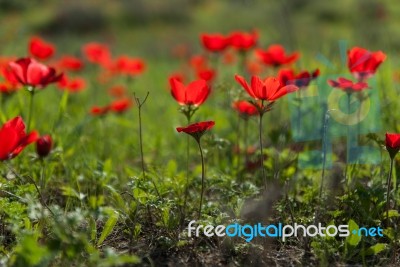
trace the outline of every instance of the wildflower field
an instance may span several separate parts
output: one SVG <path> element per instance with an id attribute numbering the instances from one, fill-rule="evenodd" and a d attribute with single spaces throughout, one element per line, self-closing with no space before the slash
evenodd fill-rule
<path id="1" fill-rule="evenodd" d="M 340 1 L 346 11 L 333 4 L 314 4 L 308 0 L 288 1 L 160 1 L 57 1 L 45 0 L 23 1 L 0 1 L 0 246 L 0 266 L 400 266 L 400 178 L 400 108 L 398 101 L 400 74 L 396 15 L 400 7 L 390 1 Z M 354 17 L 349 10 L 358 10 Z"/>

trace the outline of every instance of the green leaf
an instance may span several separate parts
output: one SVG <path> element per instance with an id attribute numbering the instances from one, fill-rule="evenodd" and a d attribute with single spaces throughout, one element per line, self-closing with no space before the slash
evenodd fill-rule
<path id="1" fill-rule="evenodd" d="M 119 212 L 118 214 L 115 210 L 110 216 L 106 223 L 99 239 L 97 243 L 98 246 L 102 244 L 106 238 L 110 235 L 115 226 L 117 222 L 119 217 Z"/>
<path id="2" fill-rule="evenodd" d="M 370 247 L 361 253 L 363 253 L 365 255 L 375 255 L 387 249 L 387 244 L 383 243 L 378 243 L 375 245 Z"/>
<path id="3" fill-rule="evenodd" d="M 388 215 L 389 218 L 394 217 L 399 217 L 400 215 L 398 211 L 396 210 L 389 210 Z M 383 215 L 384 218 L 388 217 L 385 215 L 387 215 L 386 210 Z"/>
<path id="4" fill-rule="evenodd" d="M 346 239 L 346 244 L 352 247 L 354 247 L 358 245 L 358 244 L 361 240 L 361 236 L 359 234 L 358 236 L 359 227 L 356 222 L 352 221 L 354 220 L 349 220 L 348 224 L 349 228 L 350 234 Z M 352 232 L 355 231 L 354 233 Z"/>

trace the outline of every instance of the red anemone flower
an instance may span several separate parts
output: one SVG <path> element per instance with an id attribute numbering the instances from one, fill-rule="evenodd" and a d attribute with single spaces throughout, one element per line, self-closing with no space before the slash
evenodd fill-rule
<path id="1" fill-rule="evenodd" d="M 125 74 L 134 76 L 143 73 L 145 69 L 145 64 L 143 60 L 137 58 L 133 58 L 124 55 L 117 58 L 114 62 L 110 68 L 112 72 L 120 74 Z"/>
<path id="2" fill-rule="evenodd" d="M 107 66 L 110 64 L 111 60 L 111 54 L 109 49 L 106 45 L 98 43 L 89 43 L 85 45 L 84 45 L 82 51 L 83 49 L 83 53 L 89 62 L 102 65 L 103 66 Z"/>
<path id="3" fill-rule="evenodd" d="M 291 69 L 281 69 L 278 74 L 278 78 L 281 83 L 282 84 L 287 85 L 292 84 L 297 86 L 300 88 L 304 88 L 308 86 L 312 80 L 316 79 L 319 75 L 320 73 L 319 69 L 317 69 L 313 72 L 311 73 L 307 71 L 303 71 L 297 74 Z"/>
<path id="4" fill-rule="evenodd" d="M 25 129 L 25 125 L 21 117 L 18 116 L 10 120 L 4 124 L 0 130 L 0 161 L 11 159 L 15 157 L 22 152 L 23 149 L 28 145 L 36 141 L 38 137 L 38 134 L 35 130 L 28 134 L 26 134 Z"/>
<path id="5" fill-rule="evenodd" d="M 49 59 L 49 58 L 53 56 L 55 52 L 55 48 L 53 44 L 47 42 L 40 38 L 40 37 L 35 36 L 30 39 L 29 44 L 29 51 L 30 55 L 38 59 L 43 60 Z"/>
<path id="6" fill-rule="evenodd" d="M 216 75 L 217 74 L 215 70 L 210 68 L 201 68 L 203 69 L 198 69 L 196 72 L 197 78 L 200 79 L 204 80 L 210 83 L 215 79 Z"/>
<path id="7" fill-rule="evenodd" d="M 258 39 L 258 35 L 257 31 L 250 32 L 246 32 L 236 31 L 230 34 L 229 38 L 229 42 L 231 46 L 237 50 L 242 51 L 246 51 L 254 47 L 257 43 Z"/>
<path id="8" fill-rule="evenodd" d="M 58 87 L 63 90 L 66 90 L 72 93 L 76 93 L 81 91 L 85 89 L 86 85 L 86 81 L 82 78 L 78 77 L 74 78 L 70 78 L 65 75 L 63 75 L 63 76 L 58 83 Z"/>
<path id="9" fill-rule="evenodd" d="M 195 138 L 197 142 L 199 142 L 201 137 L 205 134 L 204 133 L 214 127 L 215 123 L 214 121 L 203 121 L 205 122 L 200 122 L 189 125 L 185 127 L 178 127 L 175 129 L 179 132 L 183 132 L 190 135 Z"/>
<path id="10" fill-rule="evenodd" d="M 385 144 L 388 151 L 392 159 L 399 151 L 400 149 L 400 134 L 394 133 L 386 133 L 386 137 Z"/>
<path id="11" fill-rule="evenodd" d="M 293 85 L 284 85 L 279 82 L 279 80 L 274 77 L 269 77 L 263 80 L 257 76 L 252 76 L 251 81 L 251 85 L 249 85 L 243 77 L 238 75 L 234 75 L 236 80 L 247 92 L 250 96 L 256 100 L 261 100 L 265 101 L 272 102 L 287 94 L 298 90 L 299 88 Z"/>
<path id="12" fill-rule="evenodd" d="M 61 79 L 63 74 L 56 74 L 56 70 L 53 68 L 40 63 L 33 59 L 29 58 L 21 58 L 17 60 L 9 63 L 9 65 L 15 77 L 22 85 L 34 87 L 40 87 L 42 88 L 48 85 L 48 84 L 57 82 Z"/>
<path id="13" fill-rule="evenodd" d="M 116 98 L 120 98 L 126 95 L 126 88 L 122 85 L 116 85 L 108 89 L 108 94 Z"/>
<path id="14" fill-rule="evenodd" d="M 110 110 L 116 113 L 122 113 L 126 111 L 132 106 L 132 102 L 131 100 L 127 98 L 122 98 L 124 99 L 119 99 L 112 102 L 109 106 L 109 110 Z"/>
<path id="15" fill-rule="evenodd" d="M 203 68 L 207 66 L 207 58 L 201 55 L 194 55 L 190 58 L 189 63 L 189 64 L 194 70 Z"/>
<path id="16" fill-rule="evenodd" d="M 350 71 L 354 76 L 357 79 L 361 81 L 366 79 L 374 75 L 377 69 L 380 65 L 386 59 L 386 55 L 382 51 L 372 52 L 360 47 L 355 47 L 348 51 L 348 67 Z"/>
<path id="17" fill-rule="evenodd" d="M 258 57 L 264 64 L 275 67 L 278 67 L 282 65 L 290 64 L 294 62 L 299 58 L 299 54 L 298 52 L 294 52 L 291 54 L 287 55 L 284 48 L 280 45 L 270 45 L 266 50 L 258 49 L 256 50 L 256 54 Z"/>
<path id="18" fill-rule="evenodd" d="M 211 52 L 220 52 L 226 49 L 229 44 L 229 39 L 223 35 L 219 33 L 211 34 L 206 34 L 202 33 L 200 37 L 203 47 L 207 50 Z"/>
<path id="19" fill-rule="evenodd" d="M 171 81 L 172 79 L 176 79 L 178 81 L 182 83 L 184 83 L 184 82 L 186 79 L 185 74 L 182 72 L 175 72 L 169 75 L 169 79 L 167 80 Z"/>
<path id="20" fill-rule="evenodd" d="M 174 98 L 181 105 L 190 105 L 199 106 L 205 102 L 210 93 L 210 88 L 205 80 L 197 80 L 190 83 L 186 86 L 175 78 L 170 79 L 171 93 Z"/>
<path id="21" fill-rule="evenodd" d="M 57 65 L 60 69 L 64 70 L 75 71 L 80 71 L 83 67 L 83 63 L 79 58 L 72 56 L 63 56 L 58 60 Z"/>
<path id="22" fill-rule="evenodd" d="M 53 141 L 50 135 L 45 135 L 41 137 L 36 141 L 36 151 L 40 158 L 41 157 L 46 157 L 50 152 L 52 148 L 53 142 Z"/>
<path id="23" fill-rule="evenodd" d="M 252 104 L 247 101 L 237 101 L 233 103 L 233 108 L 239 112 L 239 114 L 240 114 L 246 117 L 247 117 L 259 114 L 258 113 L 258 109 Z"/>
<path id="24" fill-rule="evenodd" d="M 355 83 L 352 81 L 342 77 L 339 77 L 337 81 L 333 80 L 328 80 L 328 84 L 333 87 L 345 91 L 346 93 L 350 93 L 359 92 L 363 90 L 368 88 L 368 84 L 364 82 L 357 82 Z"/>
<path id="25" fill-rule="evenodd" d="M 93 106 L 90 110 L 90 114 L 93 116 L 99 116 L 107 114 L 110 110 L 109 106 L 102 107 L 98 106 Z"/>

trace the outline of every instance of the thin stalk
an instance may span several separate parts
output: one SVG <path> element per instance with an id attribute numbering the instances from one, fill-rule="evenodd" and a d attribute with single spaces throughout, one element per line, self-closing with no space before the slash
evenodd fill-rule
<path id="1" fill-rule="evenodd" d="M 244 124 L 244 144 L 245 148 L 244 152 L 245 156 L 245 163 L 246 165 L 249 160 L 248 157 L 247 149 L 248 147 L 248 118 L 246 118 Z"/>
<path id="2" fill-rule="evenodd" d="M 387 226 L 389 223 L 389 215 L 390 201 L 389 203 L 390 197 L 390 187 L 392 176 L 393 167 L 394 163 L 394 158 L 391 158 L 390 163 L 390 168 L 389 175 L 387 181 L 387 188 L 386 205 L 386 214 Z"/>
<path id="3" fill-rule="evenodd" d="M 189 143 L 190 139 L 189 141 L 190 136 L 188 134 L 187 139 L 187 145 L 186 150 L 187 154 L 186 163 L 186 182 L 185 186 L 184 199 L 183 214 L 182 223 L 185 219 L 186 215 L 187 203 L 189 184 L 189 158 L 190 154 Z M 190 125 L 190 121 L 191 119 L 189 115 L 187 118 L 187 125 Z"/>
<path id="4" fill-rule="evenodd" d="M 302 113 L 301 106 L 302 102 L 301 93 L 301 89 L 297 91 L 298 105 L 297 109 L 298 113 L 297 127 L 298 131 L 298 133 L 297 131 L 299 137 L 301 136 L 301 132 L 302 128 L 301 127 Z"/>
<path id="5" fill-rule="evenodd" d="M 204 157 L 200 142 L 200 140 L 197 141 L 201 157 L 202 167 L 202 177 L 201 194 L 199 210 L 198 218 L 199 220 L 201 219 L 202 205 L 204 192 L 205 176 L 205 170 Z"/>
<path id="6" fill-rule="evenodd" d="M 264 159 L 263 150 L 262 133 L 262 124 L 263 112 L 260 112 L 259 119 L 259 133 L 260 151 L 260 165 L 262 173 L 262 177 L 264 184 L 264 188 L 266 191 L 267 187 L 267 184 L 264 167 Z"/>
<path id="7" fill-rule="evenodd" d="M 324 181 L 325 175 L 326 160 L 326 156 L 327 152 L 326 153 L 327 147 L 327 131 L 329 119 L 329 110 L 326 112 L 324 124 L 323 139 L 323 156 L 321 180 L 320 184 L 319 197 L 320 203 L 322 203 L 322 194 Z"/>
<path id="8" fill-rule="evenodd" d="M 237 167 L 236 165 L 237 171 L 237 178 L 239 178 L 240 169 L 241 157 L 240 140 L 240 123 L 241 117 L 239 112 L 238 115 L 237 125 L 236 134 L 236 147 L 235 147 L 237 150 Z"/>
<path id="9" fill-rule="evenodd" d="M 348 121 L 347 124 L 347 153 L 346 158 L 345 177 L 345 182 L 347 187 L 349 187 L 349 180 L 347 176 L 348 176 L 348 165 L 350 161 L 350 149 L 351 139 L 350 141 L 351 136 L 350 131 L 350 126 Z M 348 117 L 349 117 L 351 106 L 351 93 L 347 93 L 347 105 Z"/>
<path id="10" fill-rule="evenodd" d="M 30 94 L 29 109 L 28 119 L 27 126 L 27 132 L 29 132 L 31 124 L 31 122 L 33 115 L 34 98 L 35 91 L 32 87 L 31 89 L 28 89 Z"/>
<path id="11" fill-rule="evenodd" d="M 141 164 L 143 176 L 144 178 L 146 177 L 145 170 L 144 160 L 143 149 L 142 131 L 142 122 L 141 113 L 141 109 L 139 106 L 139 113 L 138 111 L 139 121 L 139 136 L 140 144 L 141 160 Z"/>

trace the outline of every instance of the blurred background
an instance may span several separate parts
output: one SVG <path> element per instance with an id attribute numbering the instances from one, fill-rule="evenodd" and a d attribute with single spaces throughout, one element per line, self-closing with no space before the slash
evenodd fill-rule
<path id="1" fill-rule="evenodd" d="M 400 2 L 389 0 L 378 1 L 370 0 L 338 0 L 334 1 L 290 0 L 275 1 L 271 0 L 150 0 L 30 0 L 0 0 L 0 35 L 1 39 L 0 50 L 7 54 L 25 53 L 25 45 L 19 46 L 14 45 L 16 40 L 25 44 L 32 33 L 38 34 L 57 45 L 60 51 L 77 52 L 84 41 L 94 40 L 111 44 L 114 49 L 142 55 L 147 58 L 169 58 L 178 44 L 183 44 L 187 50 L 198 50 L 198 36 L 200 32 L 218 32 L 227 33 L 233 30 L 245 30 L 258 29 L 260 33 L 260 46 L 265 47 L 272 43 L 280 43 L 290 49 L 297 49 L 305 53 L 312 53 L 316 51 L 326 54 L 337 50 L 338 40 L 346 40 L 351 45 L 363 46 L 373 50 L 378 49 L 396 51 L 400 48 L 400 22 L 397 18 L 400 14 Z"/>

